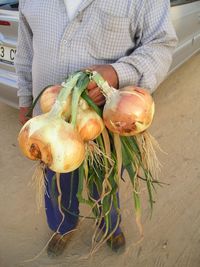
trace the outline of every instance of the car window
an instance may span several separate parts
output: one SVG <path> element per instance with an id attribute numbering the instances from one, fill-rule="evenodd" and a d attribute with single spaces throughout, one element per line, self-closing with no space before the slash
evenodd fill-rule
<path id="1" fill-rule="evenodd" d="M 12 0 L 0 0 L 0 5 L 11 4 L 18 2 L 20 1 Z"/>
<path id="2" fill-rule="evenodd" d="M 13 10 L 18 10 L 18 6 L 19 2 L 18 0 L 0 0 L 0 9 Z"/>
<path id="3" fill-rule="evenodd" d="M 181 5 L 190 3 L 198 1 L 200 1 L 200 0 L 171 0 L 171 6 Z"/>

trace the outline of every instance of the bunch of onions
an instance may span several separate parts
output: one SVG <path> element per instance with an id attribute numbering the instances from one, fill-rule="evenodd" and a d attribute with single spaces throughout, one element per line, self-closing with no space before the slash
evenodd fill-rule
<path id="1" fill-rule="evenodd" d="M 137 87 L 130 86 L 117 90 L 109 86 L 107 82 L 97 73 L 94 72 L 92 76 L 92 80 L 94 80 L 101 89 L 106 98 L 106 103 L 104 107 L 103 114 L 103 119 L 106 126 L 109 130 L 120 135 L 125 136 L 132 136 L 145 131 L 151 124 L 153 119 L 155 108 L 154 102 L 149 92 L 145 89 Z"/>
<path id="2" fill-rule="evenodd" d="M 88 204 L 93 210 L 97 222 L 93 240 L 93 251 L 96 251 L 104 242 L 110 238 L 117 228 L 120 221 L 120 211 L 118 206 L 117 193 L 119 188 L 122 166 L 126 170 L 131 182 L 133 189 L 133 196 L 135 207 L 136 222 L 142 235 L 141 214 L 140 185 L 139 179 L 145 182 L 147 186 L 151 208 L 153 205 L 152 191 L 157 180 L 154 179 L 154 172 L 157 168 L 157 161 L 151 140 L 146 130 L 150 125 L 153 119 L 154 111 L 154 102 L 147 90 L 138 87 L 130 86 L 117 90 L 109 86 L 107 82 L 96 72 L 87 71 L 73 74 L 65 83 L 47 88 L 42 94 L 40 101 L 41 109 L 45 113 L 30 120 L 24 125 L 19 134 L 18 139 L 21 150 L 29 159 L 42 161 L 51 169 L 57 173 L 56 177 L 57 181 L 59 210 L 63 217 L 60 227 L 64 219 L 64 214 L 61 208 L 61 199 L 62 193 L 60 187 L 59 173 L 71 172 L 79 167 L 79 182 L 77 196 L 80 203 Z M 90 80 L 94 81 L 102 91 L 106 98 L 106 103 L 103 110 L 103 121 L 101 113 L 86 93 L 86 89 Z M 118 215 L 115 229 L 109 233 L 111 226 L 111 207 L 115 208 Z M 99 241 L 99 234 L 97 229 L 104 220 L 105 231 Z M 93 197 L 94 184 L 99 192 L 99 198 L 97 202 Z M 88 187 L 83 194 L 84 186 Z M 84 146 L 87 141 L 88 145 Z"/>
<path id="3" fill-rule="evenodd" d="M 78 73 L 70 78 L 63 86 L 57 98 L 55 103 L 52 108 L 49 112 L 35 117 L 28 121 L 22 128 L 20 132 L 18 137 L 19 145 L 23 153 L 29 158 L 33 160 L 39 160 L 43 162 L 51 169 L 56 172 L 60 173 L 64 173 L 72 171 L 76 169 L 80 166 L 83 161 L 85 157 L 85 148 L 84 143 L 76 129 L 76 126 L 63 120 L 62 114 L 66 104 L 67 99 L 75 85 L 81 74 Z"/>

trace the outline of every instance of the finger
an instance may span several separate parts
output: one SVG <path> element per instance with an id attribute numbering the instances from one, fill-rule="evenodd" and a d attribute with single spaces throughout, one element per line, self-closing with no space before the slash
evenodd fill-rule
<path id="1" fill-rule="evenodd" d="M 102 94 L 98 87 L 94 88 L 94 89 L 89 91 L 88 94 L 88 95 L 93 97 L 97 96 L 102 95 Z"/>
<path id="2" fill-rule="evenodd" d="M 96 88 L 97 86 L 95 82 L 93 81 L 89 82 L 89 83 L 87 87 L 88 90 L 92 90 Z"/>
<path id="3" fill-rule="evenodd" d="M 100 103 L 104 103 L 105 101 L 105 99 L 101 98 L 96 98 L 91 100 L 94 100 L 92 101 L 98 104 Z"/>
<path id="4" fill-rule="evenodd" d="M 99 96 L 95 97 L 89 97 L 95 102 L 102 101 L 103 100 L 102 96 Z"/>
<path id="5" fill-rule="evenodd" d="M 100 96 L 96 97 L 89 97 L 93 100 L 91 101 L 98 102 L 104 101 L 104 97 Z"/>
<path id="6" fill-rule="evenodd" d="M 94 101 L 95 104 L 100 107 L 101 105 L 102 107 L 105 103 L 106 102 L 105 99 L 104 100 Z"/>
<path id="7" fill-rule="evenodd" d="M 23 117 L 25 116 L 21 117 L 20 116 L 19 120 L 22 125 L 23 125 L 31 118 Z"/>
<path id="8" fill-rule="evenodd" d="M 95 103 L 96 105 L 101 106 L 105 104 L 105 99 L 100 101 L 99 101 Z"/>
<path id="9" fill-rule="evenodd" d="M 93 65 L 91 66 L 86 68 L 85 70 L 94 71 L 95 71 L 98 65 Z"/>
<path id="10" fill-rule="evenodd" d="M 105 103 L 105 97 L 101 94 L 99 95 L 92 96 L 94 95 L 90 96 L 89 94 L 89 96 L 93 101 L 94 102 L 99 105 L 99 104 L 104 103 Z"/>
<path id="11" fill-rule="evenodd" d="M 98 89 L 100 88 L 96 86 L 94 89 L 88 91 L 89 95 L 90 94 L 102 95 L 102 93 L 100 89 Z"/>
<path id="12" fill-rule="evenodd" d="M 23 125 L 27 122 L 25 120 L 21 120 L 19 121 L 21 125 Z"/>
<path id="13" fill-rule="evenodd" d="M 105 97 L 104 99 L 100 99 L 93 102 L 96 104 L 96 105 L 101 106 L 105 104 Z"/>

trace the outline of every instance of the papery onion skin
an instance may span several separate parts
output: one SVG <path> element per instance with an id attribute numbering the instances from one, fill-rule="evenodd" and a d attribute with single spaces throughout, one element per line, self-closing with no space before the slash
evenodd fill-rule
<path id="1" fill-rule="evenodd" d="M 47 113 L 33 118 L 26 123 L 22 128 L 20 132 L 18 137 L 19 145 L 24 155 L 30 159 L 35 160 L 40 160 L 46 164 L 50 169 L 56 172 L 61 173 L 71 172 L 79 167 L 83 161 L 85 157 L 85 146 L 78 132 L 74 129 L 72 125 L 57 117 L 49 117 Z"/>
<path id="2" fill-rule="evenodd" d="M 107 128 L 111 131 L 119 134 L 125 136 L 130 136 L 135 135 L 144 131 L 151 125 L 153 119 L 155 108 L 154 102 L 152 97 L 149 92 L 145 89 L 139 87 L 129 86 L 116 91 L 115 91 L 110 98 L 108 98 L 104 107 L 103 116 L 104 122 Z"/>
<path id="3" fill-rule="evenodd" d="M 78 118 L 77 121 L 78 123 L 77 128 L 77 129 L 83 141 L 85 142 L 96 139 L 101 133 L 103 131 L 104 127 L 103 122 L 100 117 L 98 119 L 95 112 L 96 111 L 84 111 L 82 115 L 81 114 L 80 122 Z M 85 118 L 83 117 L 85 114 Z M 96 119 L 95 117 L 96 115 Z"/>
<path id="4" fill-rule="evenodd" d="M 78 111 L 77 116 L 77 129 L 83 141 L 85 142 L 96 139 L 102 132 L 104 128 L 104 124 L 103 121 L 99 115 L 90 107 L 88 105 L 85 100 L 81 99 L 79 103 Z"/>
<path id="5" fill-rule="evenodd" d="M 55 103 L 58 95 L 60 92 L 62 88 L 62 86 L 60 85 L 55 85 L 47 88 L 42 94 L 40 98 L 40 106 L 43 113 L 45 113 L 49 112 Z M 72 95 L 68 96 L 67 101 L 64 108 L 63 109 L 63 114 L 65 118 L 69 118 L 71 110 L 71 96 Z"/>

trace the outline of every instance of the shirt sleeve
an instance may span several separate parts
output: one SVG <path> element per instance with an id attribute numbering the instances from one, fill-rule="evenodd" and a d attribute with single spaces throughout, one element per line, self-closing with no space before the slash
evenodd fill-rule
<path id="1" fill-rule="evenodd" d="M 142 9 L 138 17 L 136 33 L 136 48 L 129 56 L 123 57 L 113 64 L 112 65 L 118 74 L 119 82 L 119 88 L 132 84 L 146 88 L 152 93 L 163 80 L 166 76 L 170 67 L 172 60 L 173 51 L 177 43 L 177 37 L 171 22 L 170 15 L 170 1 L 166 0 L 152 0 L 150 1 L 145 1 Z"/>
<path id="2" fill-rule="evenodd" d="M 31 105 L 32 103 L 32 62 L 33 54 L 32 39 L 33 35 L 29 25 L 24 15 L 23 16 L 22 8 L 24 4 L 24 2 L 23 1 L 19 1 L 19 21 L 18 32 L 17 51 L 15 59 L 15 67 L 18 78 L 18 90 L 17 94 L 19 98 L 19 106 L 22 107 L 27 107 Z"/>

